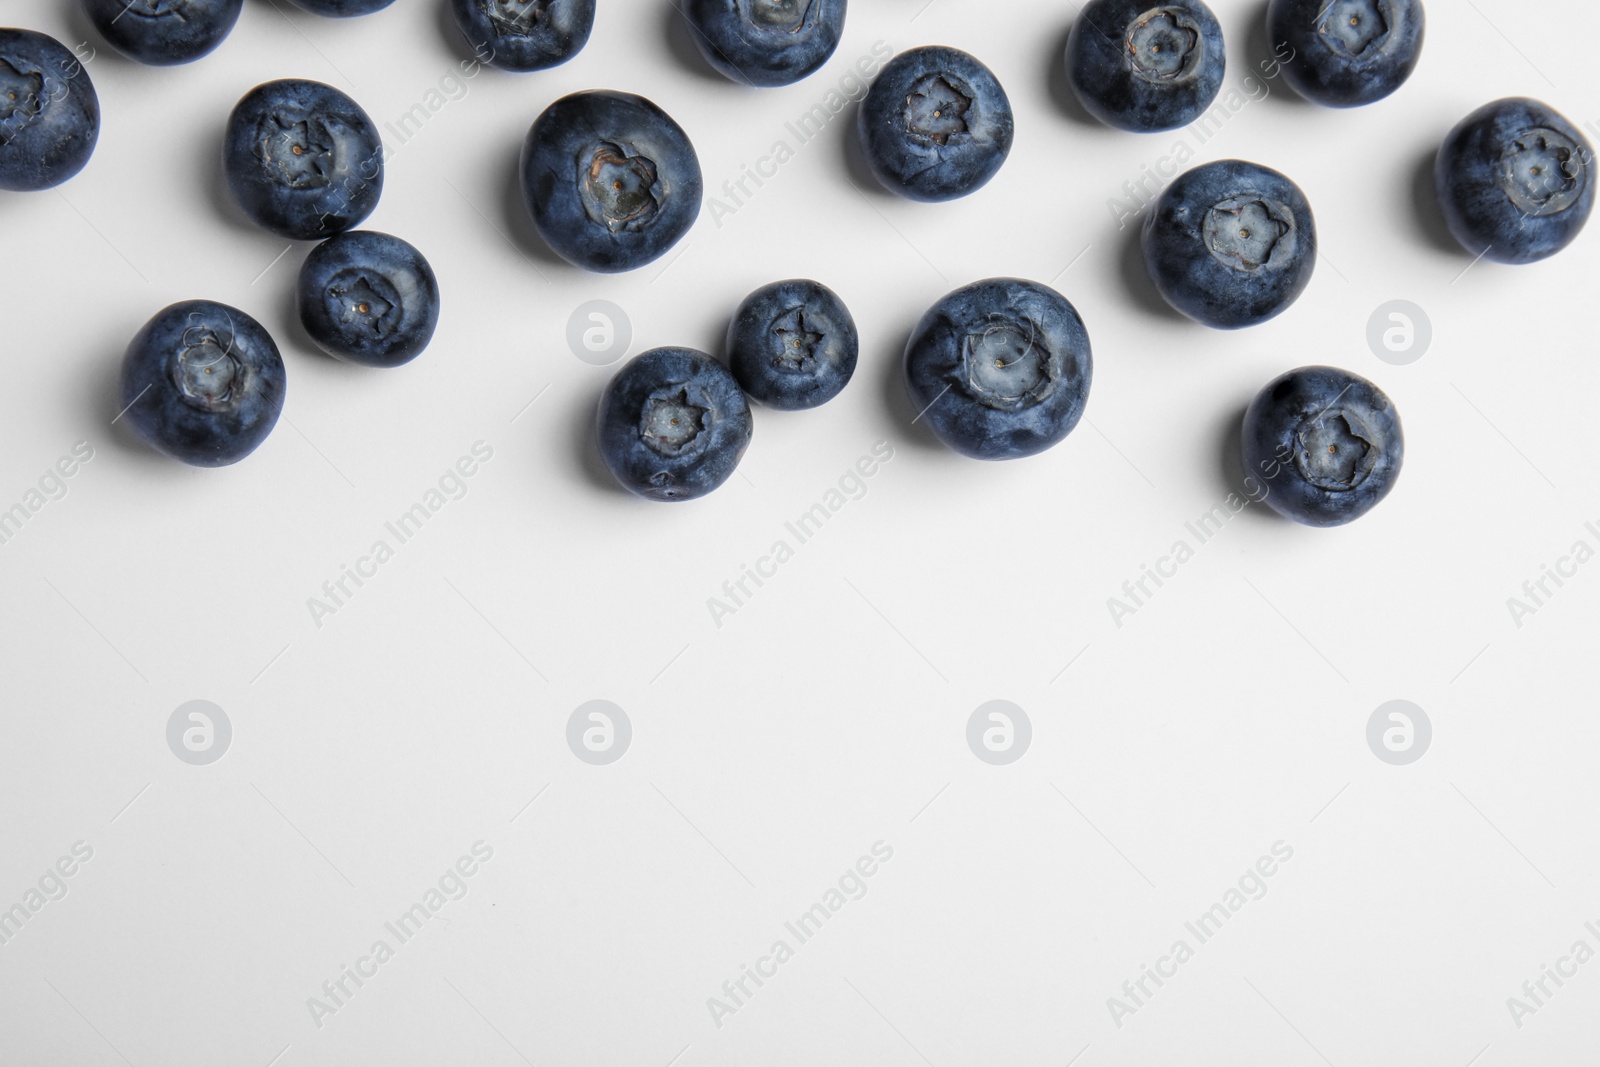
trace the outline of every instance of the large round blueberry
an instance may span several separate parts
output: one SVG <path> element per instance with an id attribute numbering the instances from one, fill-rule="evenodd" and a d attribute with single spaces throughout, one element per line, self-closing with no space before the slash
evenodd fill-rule
<path id="1" fill-rule="evenodd" d="M 1404 445 L 1399 416 L 1388 397 L 1369 380 L 1336 368 L 1311 365 L 1274 378 L 1253 400 L 1245 415 L 1242 436 L 1242 459 L 1246 474 L 1260 478 L 1267 487 L 1266 503 L 1283 516 L 1312 527 L 1340 526 L 1364 515 L 1388 494 L 1400 474 Z"/>
<path id="2" fill-rule="evenodd" d="M 1524 264 L 1542 260 L 1562 250 L 1578 236 L 1592 212 L 1595 196 L 1594 154 L 1583 134 L 1558 112 L 1536 100 L 1510 97 L 1479 108 L 1453 129 L 1436 157 L 1435 182 L 1440 205 L 1451 232 L 1468 251 L 1501 263 Z"/>
<path id="3" fill-rule="evenodd" d="M 1013 112 L 1005 91 L 989 69 L 968 53 L 948 47 L 932 46 L 905 51 L 889 62 L 873 83 L 859 110 L 858 131 L 865 158 L 879 181 L 889 190 L 915 201 L 945 201 L 964 196 L 983 186 L 996 174 L 1009 154 L 1014 134 Z"/>
<path id="4" fill-rule="evenodd" d="M 50 36 L 27 30 L 0 28 L 0 190 L 27 191 L 47 189 L 67 181 L 82 169 L 94 151 L 100 126 L 99 102 L 86 69 L 71 52 Z"/>
<path id="5" fill-rule="evenodd" d="M 130 342 L 123 359 L 121 379 L 124 416 L 137 434 L 160 451 L 193 466 L 216 467 L 235 463 L 252 452 L 271 432 L 281 412 L 285 391 L 285 370 L 278 350 L 265 328 L 240 310 L 208 300 L 192 300 L 170 305 L 150 320 Z"/>
<path id="6" fill-rule="evenodd" d="M 778 86 L 794 83 L 814 73 L 833 55 L 842 34 L 848 0 L 686 0 L 682 9 L 698 47 L 710 65 L 730 79 L 751 86 Z"/>
<path id="7" fill-rule="evenodd" d="M 1313 215 L 1303 192 L 1289 179 L 1275 170 L 1241 160 L 1223 160 L 1197 167 L 1178 177 L 1161 195 L 1143 224 L 1141 239 L 1146 268 L 1157 289 L 1174 308 L 1204 325 L 1224 329 L 1247 327 L 1269 320 L 1287 308 L 1307 286 L 1316 264 L 1317 246 Z"/>
<path id="8" fill-rule="evenodd" d="M 1072 304 L 1050 287 L 1026 280 L 999 278 L 974 283 L 946 295 L 921 318 L 907 343 L 903 361 L 910 396 L 921 417 L 947 446 L 964 455 L 987 461 L 1018 458 L 1040 453 L 1064 439 L 1078 423 L 1087 401 L 1092 378 L 1092 354 L 1087 330 Z"/>
<path id="9" fill-rule="evenodd" d="M 1083 7 L 1070 32 L 1064 59 L 1070 84 L 1087 111 L 1109 126 L 1136 132 L 1166 131 L 1187 125 L 1209 108 L 1222 85 L 1226 65 L 1223 30 L 1209 7 L 1200 0 L 1176 0 L 1165 4 L 1142 0 L 1094 0 Z"/>
<path id="10" fill-rule="evenodd" d="M 388 7 L 395 0 L 291 0 L 309 12 L 328 17 L 352 17 L 370 14 Z"/>
<path id="11" fill-rule="evenodd" d="M 568 61 L 581 51 L 589 39 L 595 16 L 595 0 L 449 0 L 456 23 L 469 44 L 484 61 L 495 67 L 510 71 L 536 71 L 556 66 Z"/>
<path id="12" fill-rule="evenodd" d="M 604 461 L 619 483 L 630 491 L 655 501 L 693 500 L 714 490 L 733 474 L 752 437 L 752 419 L 745 395 L 729 371 L 709 355 L 687 348 L 655 348 L 632 359 L 614 376 L 601 397 L 597 419 L 599 448 Z"/>
<path id="13" fill-rule="evenodd" d="M 1343 108 L 1367 105 L 1390 95 L 1409 78 L 1420 56 L 1425 28 L 1422 0 L 1271 0 L 1268 11 L 1268 37 L 1279 51 L 1286 44 L 1292 53 L 1281 65 L 1287 81 L 1299 94 L 1320 105 Z"/>
<path id="14" fill-rule="evenodd" d="M 319 244 L 304 262 L 298 279 L 297 300 L 301 321 L 312 340 L 328 354 L 350 362 L 379 367 L 395 367 L 412 360 L 428 346 L 439 318 L 439 289 L 435 275 L 425 257 L 412 244 L 388 234 L 374 231 L 348 231 Z"/>
<path id="15" fill-rule="evenodd" d="M 225 134 L 224 165 L 230 189 L 244 212 L 262 227 L 291 240 L 320 240 L 359 224 L 376 207 L 383 187 L 384 153 L 378 130 L 360 106 L 342 91 L 322 83 L 294 79 L 268 82 L 250 91 L 232 111 Z"/>
<path id="16" fill-rule="evenodd" d="M 753 292 L 742 302 L 729 325 L 726 341 L 731 371 L 745 392 L 760 403 L 785 411 L 817 407 L 836 396 L 849 382 L 858 360 L 858 338 L 855 323 L 846 306 L 832 290 L 815 281 L 799 279 L 772 283 Z"/>
<path id="17" fill-rule="evenodd" d="M 244 0 L 81 0 L 86 14 L 99 33 L 122 54 L 147 65 L 164 66 L 188 63 L 210 53 L 230 34 L 241 12 Z"/>
<path id="18" fill-rule="evenodd" d="M 643 97 L 608 90 L 573 93 L 554 102 L 532 123 L 520 157 L 524 197 L 537 229 L 554 250 L 571 263 L 592 271 L 611 273 L 637 269 L 665 254 L 690 228 L 699 214 L 703 192 L 701 166 L 687 134 L 662 109 Z"/>

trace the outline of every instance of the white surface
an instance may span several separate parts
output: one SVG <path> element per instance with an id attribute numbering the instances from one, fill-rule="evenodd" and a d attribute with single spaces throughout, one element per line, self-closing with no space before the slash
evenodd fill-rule
<path id="1" fill-rule="evenodd" d="M 393 155 L 373 226 L 413 240 L 441 275 L 445 314 L 430 352 L 392 374 L 339 365 L 314 353 L 291 320 L 293 276 L 306 252 L 246 225 L 221 193 L 216 164 L 228 109 L 258 81 L 302 75 L 345 87 L 382 126 L 425 100 L 462 58 L 437 0 L 337 23 L 253 0 L 222 50 L 188 69 L 144 70 L 102 49 L 90 66 L 105 126 L 91 166 L 59 192 L 3 196 L 7 386 L 0 404 L 0 504 L 10 506 L 80 440 L 95 455 L 0 551 L 6 739 L 0 750 L 0 906 L 10 906 L 78 840 L 94 855 L 0 952 L 0 1061 L 9 1064 L 770 1064 L 1184 1063 L 1550 1065 L 1593 1054 L 1600 962 L 1589 963 L 1518 1029 L 1505 1001 L 1600 922 L 1593 655 L 1600 566 L 1586 566 L 1518 629 L 1505 602 L 1600 519 L 1593 474 L 1593 301 L 1600 233 L 1538 267 L 1479 265 L 1440 244 L 1417 176 L 1452 123 L 1498 95 L 1534 94 L 1585 124 L 1600 87 L 1584 52 L 1549 46 L 1565 2 L 1435 1 L 1420 70 L 1395 98 L 1352 113 L 1312 109 L 1273 81 L 1194 156 L 1256 158 L 1299 180 L 1315 208 L 1325 257 L 1301 302 L 1275 322 L 1235 335 L 1202 330 L 1155 310 L 1106 202 L 1190 134 L 1139 137 L 1092 126 L 1062 106 L 1055 66 L 1073 5 L 858 0 L 830 66 L 797 87 L 744 92 L 694 63 L 657 0 L 604 0 L 591 44 L 568 66 L 532 76 L 483 71 Z M 929 42 L 967 47 L 997 72 L 1017 110 L 1016 150 L 990 187 L 948 206 L 902 204 L 869 187 L 847 159 L 848 110 L 719 227 L 707 209 L 677 258 L 624 277 L 588 276 L 552 261 L 523 219 L 513 171 L 523 132 L 542 106 L 568 91 L 604 86 L 649 94 L 691 132 L 712 193 L 762 156 L 880 40 L 895 52 Z M 574 307 L 607 298 L 632 318 L 634 345 L 717 346 L 728 314 L 750 288 L 790 275 L 822 278 L 853 308 L 864 342 L 858 378 L 834 404 L 805 415 L 761 411 L 741 479 L 687 507 L 636 503 L 601 481 L 587 429 L 608 369 L 575 359 L 564 337 Z M 998 273 L 1054 281 L 1090 325 L 1097 367 L 1087 420 L 1062 447 L 1030 461 L 990 466 L 955 458 L 909 425 L 897 354 L 914 319 L 948 289 Z M 1232 488 L 1224 457 L 1243 405 L 1277 372 L 1317 361 L 1373 377 L 1403 412 L 1409 455 L 1396 492 L 1371 515 L 1341 531 L 1302 530 L 1249 507 L 1119 629 L 1105 603 Z M 289 367 L 285 418 L 259 453 L 230 470 L 187 470 L 135 445 L 112 422 L 122 346 L 160 306 L 202 295 L 244 307 L 274 332 Z M 306 1004 L 479 839 L 494 849 L 468 888 L 319 1028 Z M 1281 839 L 1294 858 L 1135 1015 L 1114 1026 L 1107 1002 Z M 705 605 L 881 439 L 894 458 L 720 630 Z M 720 1029 L 706 1005 L 880 839 L 894 859 Z M 479 440 L 494 457 L 320 629 L 306 605 Z M 982 764 L 964 742 L 968 715 L 991 698 L 1014 700 L 1032 717 L 1033 747 L 1010 767 Z M 1413 766 L 1388 767 L 1366 747 L 1367 718 L 1392 698 L 1414 700 L 1433 720 L 1433 748 Z M 1396 297 L 1417 302 L 1433 320 L 1433 349 L 1409 367 L 1381 363 L 1364 341 L 1368 316 Z M 581 763 L 564 740 L 572 709 L 600 697 L 627 709 L 633 747 L 609 767 Z M 196 697 L 224 707 L 235 734 L 219 763 L 190 767 L 166 747 L 168 716 Z M 1262 50 L 1258 3 L 1218 0 L 1236 89 Z M 67 0 L 8 0 L 3 20 L 76 42 L 93 38 Z"/>

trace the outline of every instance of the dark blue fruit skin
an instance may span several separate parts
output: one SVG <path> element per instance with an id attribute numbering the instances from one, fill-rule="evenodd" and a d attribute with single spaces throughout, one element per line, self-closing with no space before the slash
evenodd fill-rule
<path id="1" fill-rule="evenodd" d="M 716 489 L 731 476 L 752 438 L 752 420 L 746 397 L 729 371 L 706 353 L 684 348 L 655 348 L 639 355 L 624 365 L 605 388 L 597 411 L 598 447 L 608 468 L 623 487 L 636 494 L 658 502 L 696 499 Z"/>
<path id="2" fill-rule="evenodd" d="M 1094 0 L 1085 6 L 1070 31 L 1065 60 L 1070 85 L 1087 111 L 1106 125 L 1133 132 L 1167 131 L 1187 125 L 1211 106 L 1224 80 L 1226 64 L 1223 30 L 1208 6 L 1200 0 Z"/>
<path id="3" fill-rule="evenodd" d="M 755 291 L 742 302 L 729 325 L 727 343 L 730 370 L 750 398 L 781 411 L 814 408 L 833 398 L 848 384 L 857 364 L 859 345 L 856 325 L 846 306 L 834 292 L 816 281 L 800 279 L 772 283 Z"/>
<path id="4" fill-rule="evenodd" d="M 102 37 L 122 54 L 145 65 L 168 66 L 191 62 L 213 51 L 230 34 L 241 12 L 244 0 L 81 0 L 88 18 Z"/>
<path id="5" fill-rule="evenodd" d="M 987 67 L 965 51 L 931 45 L 901 53 L 887 64 L 873 83 L 858 113 L 858 133 L 865 158 L 876 177 L 888 190 L 915 201 L 936 202 L 960 198 L 982 187 L 996 174 L 1009 154 L 1014 134 L 1013 112 L 1005 91 Z"/>
<path id="6" fill-rule="evenodd" d="M 441 311 L 438 281 L 426 258 L 414 246 L 392 235 L 375 231 L 348 231 L 318 245 L 304 262 L 298 279 L 297 302 L 301 321 L 311 339 L 328 354 L 345 361 L 375 367 L 395 367 L 411 361 L 429 345 Z"/>
<path id="7" fill-rule="evenodd" d="M 525 140 L 520 161 L 524 199 L 538 231 L 554 251 L 575 265 L 595 272 L 610 273 L 634 270 L 660 257 L 688 232 L 698 216 L 703 198 L 702 172 L 694 147 L 681 127 L 654 103 L 637 95 L 607 91 L 573 93 L 554 102 L 534 121 Z"/>
<path id="8" fill-rule="evenodd" d="M 1289 178 L 1271 169 L 1242 160 L 1225 160 L 1199 166 L 1181 175 L 1165 189 L 1143 223 L 1141 241 L 1146 268 L 1158 291 L 1174 308 L 1198 322 L 1218 329 L 1237 329 L 1265 322 L 1287 309 L 1307 286 L 1315 268 L 1317 247 L 1314 218 L 1304 194 Z M 1213 239 L 1225 257 L 1213 252 Z M 1223 207 L 1214 217 L 1212 207 Z"/>
<path id="9" fill-rule="evenodd" d="M 589 39 L 595 16 L 595 0 L 449 0 L 456 24 L 472 49 L 487 63 L 503 70 L 523 72 L 546 69 L 567 62 L 581 51 Z"/>
<path id="10" fill-rule="evenodd" d="M 1273 46 L 1288 45 L 1293 55 L 1281 64 L 1287 81 L 1300 95 L 1317 104 L 1339 108 L 1362 106 L 1389 96 L 1409 78 L 1420 57 L 1425 33 L 1425 17 L 1422 0 L 1271 0 L 1268 11 L 1268 34 Z"/>
<path id="11" fill-rule="evenodd" d="M 170 305 L 150 320 L 129 343 L 122 364 L 122 401 L 127 421 L 139 436 L 163 453 L 196 467 L 218 467 L 235 463 L 251 453 L 271 432 L 281 412 L 285 393 L 285 370 L 278 349 L 264 328 L 244 312 L 213 301 L 193 300 Z"/>
<path id="12" fill-rule="evenodd" d="M 312 13 L 328 17 L 354 17 L 370 14 L 388 7 L 395 0 L 291 0 L 295 4 Z"/>
<path id="13" fill-rule="evenodd" d="M 1343 525 L 1367 513 L 1389 493 L 1399 476 L 1405 447 L 1399 416 L 1389 399 L 1375 384 L 1349 372 L 1326 366 L 1310 366 L 1291 371 L 1273 380 L 1254 398 L 1245 415 L 1242 436 L 1242 458 L 1245 474 L 1262 479 L 1267 487 L 1266 503 L 1281 515 L 1307 526 L 1324 527 Z"/>
<path id="14" fill-rule="evenodd" d="M 331 86 L 312 81 L 290 79 L 265 83 L 248 92 L 231 113 L 225 134 L 224 167 L 231 192 L 248 217 L 271 232 L 292 240 L 321 240 L 359 224 L 376 207 L 383 188 L 384 153 L 377 127 L 354 100 Z"/>
<path id="15" fill-rule="evenodd" d="M 1072 304 L 1052 289 L 1032 281 L 998 277 L 974 283 L 946 295 L 923 316 L 910 337 L 904 353 L 904 368 L 911 402 L 938 438 L 958 453 L 977 459 L 1002 460 L 1035 455 L 1062 441 L 1074 428 L 1083 414 L 1092 382 L 1093 362 L 1088 332 Z"/>
<path id="16" fill-rule="evenodd" d="M 1588 221 L 1595 199 L 1595 160 L 1589 141 L 1564 116 L 1537 100 L 1509 97 L 1480 107 L 1452 130 L 1435 159 L 1435 183 L 1440 205 L 1450 231 L 1466 250 L 1504 264 L 1527 264 L 1555 255 L 1575 239 Z"/>
<path id="17" fill-rule="evenodd" d="M 792 84 L 814 73 L 834 54 L 842 34 L 848 0 L 686 0 L 682 8 L 696 44 L 709 64 L 732 81 L 764 88 Z"/>
<path id="18" fill-rule="evenodd" d="M 97 142 L 100 120 L 98 99 L 86 69 L 73 54 L 53 38 L 33 31 L 0 28 L 0 190 L 33 191 L 55 187 L 77 174 L 89 160 Z"/>

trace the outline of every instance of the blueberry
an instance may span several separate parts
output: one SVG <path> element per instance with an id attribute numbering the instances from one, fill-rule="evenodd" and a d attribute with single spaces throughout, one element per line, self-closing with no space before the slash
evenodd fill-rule
<path id="1" fill-rule="evenodd" d="M 1014 133 L 1013 113 L 1006 93 L 989 69 L 968 53 L 948 47 L 930 46 L 903 52 L 888 63 L 873 83 L 859 110 L 858 131 L 865 157 L 876 177 L 888 190 L 915 201 L 938 202 L 965 196 L 983 186 L 998 172 L 1010 150 Z"/>
<path id="2" fill-rule="evenodd" d="M 192 300 L 170 305 L 151 319 L 130 342 L 123 359 L 121 379 L 124 416 L 137 434 L 161 452 L 194 466 L 217 467 L 235 463 L 251 453 L 272 431 L 284 403 L 285 369 L 276 345 L 263 327 L 243 311 L 209 300 Z"/>
<path id="3" fill-rule="evenodd" d="M 370 14 L 388 7 L 395 0 L 291 0 L 300 7 L 315 14 L 330 17 L 352 17 Z"/>
<path id="4" fill-rule="evenodd" d="M 1226 63 L 1223 33 L 1215 15 L 1202 0 L 1183 0 L 1157 5 L 1145 0 L 1094 0 L 1084 6 L 1070 32 L 1064 59 L 1070 84 L 1086 110 L 1106 125 L 1135 132 L 1166 131 L 1187 125 L 1210 107 L 1224 80 Z"/>
<path id="5" fill-rule="evenodd" d="M 746 398 L 732 374 L 709 355 L 687 348 L 655 348 L 632 359 L 614 376 L 601 397 L 597 420 L 599 448 L 605 463 L 624 489 L 653 500 L 672 501 L 695 499 L 713 491 L 731 476 L 751 440 L 752 420 Z"/>
<path id="6" fill-rule="evenodd" d="M 938 438 L 961 455 L 988 460 L 1012 459 L 1037 454 L 1060 442 L 1074 429 L 1084 411 L 1092 379 L 1092 354 L 1087 330 L 1072 304 L 1051 288 L 1024 279 L 997 278 L 971 284 L 946 295 L 922 317 L 905 346 L 904 367 L 911 401 Z"/>
<path id="7" fill-rule="evenodd" d="M 565 63 L 580 52 L 588 41 L 595 17 L 595 0 L 450 0 L 451 10 L 458 26 L 470 45 L 484 61 L 498 68 L 511 71 L 532 71 L 545 69 Z"/>
<path id="8" fill-rule="evenodd" d="M 348 231 L 319 244 L 305 260 L 299 275 L 297 297 L 300 319 L 311 339 L 328 354 L 349 362 L 378 367 L 395 367 L 411 361 L 426 348 L 438 323 L 440 298 L 436 277 L 425 257 L 408 242 L 377 231 Z"/>
<path id="9" fill-rule="evenodd" d="M 147 65 L 166 66 L 191 62 L 213 51 L 231 32 L 241 12 L 243 0 L 81 0 L 86 14 L 99 33 L 122 54 Z"/>
<path id="10" fill-rule="evenodd" d="M 742 302 L 729 326 L 726 340 L 731 371 L 745 392 L 758 402 L 784 411 L 817 407 L 836 396 L 850 380 L 858 359 L 858 338 L 854 320 L 836 293 L 811 279 L 774 282 L 755 291 Z"/>
<path id="11" fill-rule="evenodd" d="M 537 229 L 552 249 L 570 262 L 591 271 L 611 273 L 636 269 L 662 256 L 689 230 L 699 214 L 703 192 L 702 174 L 694 147 L 681 127 L 657 105 L 640 96 L 612 91 L 589 91 L 568 95 L 552 103 L 534 122 L 527 135 L 521 155 L 522 192 Z"/>
<path id="12" fill-rule="evenodd" d="M 268 82 L 248 92 L 231 113 L 225 133 L 224 167 L 232 194 L 247 216 L 265 228 L 287 239 L 321 240 L 358 224 L 376 208 L 383 186 L 384 151 L 376 126 L 356 102 L 330 85 L 294 79 Z"/>
<path id="13" fill-rule="evenodd" d="M 1336 368 L 1313 365 L 1288 372 L 1273 380 L 1255 397 L 1245 414 L 1242 437 L 1242 459 L 1246 473 L 1263 479 L 1269 491 L 1265 502 L 1281 515 L 1305 525 L 1324 527 L 1343 525 L 1367 513 L 1390 492 L 1399 475 L 1403 458 L 1403 437 L 1399 417 L 1388 397 L 1369 380 Z"/>
<path id="14" fill-rule="evenodd" d="M 1469 252 L 1501 263 L 1526 264 L 1552 256 L 1574 241 L 1587 222 L 1594 203 L 1594 154 L 1587 139 L 1564 116 L 1536 100 L 1510 97 L 1486 105 L 1473 112 L 1449 133 L 1435 161 L 1435 185 L 1444 216 L 1453 235 Z"/>
<path id="15" fill-rule="evenodd" d="M 1274 170 L 1241 160 L 1223 160 L 1199 166 L 1178 177 L 1160 196 L 1145 220 L 1140 238 L 1147 270 L 1158 291 L 1176 310 L 1207 326 L 1233 330 L 1267 321 L 1291 305 L 1308 284 L 1315 266 L 1317 246 L 1313 215 L 1304 194 L 1291 180 Z"/>
<path id="16" fill-rule="evenodd" d="M 68 180 L 83 168 L 95 149 L 101 120 L 98 99 L 86 70 L 74 55 L 50 36 L 27 30 L 0 28 L 0 190 L 29 191 L 51 188 Z"/>
<path id="17" fill-rule="evenodd" d="M 696 43 L 708 63 L 731 80 L 761 87 L 789 85 L 814 73 L 832 56 L 842 36 L 847 0 L 687 0 L 682 9 Z"/>
<path id="18" fill-rule="evenodd" d="M 1281 65 L 1287 81 L 1302 96 L 1320 105 L 1343 108 L 1362 106 L 1389 96 L 1409 78 L 1419 59 L 1425 31 L 1425 16 L 1421 0 L 1271 0 L 1267 14 L 1269 39 L 1277 46 L 1287 45 L 1293 52 Z"/>

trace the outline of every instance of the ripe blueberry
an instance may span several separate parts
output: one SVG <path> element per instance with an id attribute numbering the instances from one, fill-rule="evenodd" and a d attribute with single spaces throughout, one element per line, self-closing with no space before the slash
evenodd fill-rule
<path id="1" fill-rule="evenodd" d="M 1288 45 L 1292 55 L 1281 64 L 1288 83 L 1306 99 L 1325 106 L 1345 108 L 1370 104 L 1391 94 L 1409 78 L 1420 56 L 1426 26 L 1422 0 L 1272 0 L 1268 9 L 1268 34 L 1275 46 Z"/>
<path id="2" fill-rule="evenodd" d="M 1165 131 L 1188 125 L 1210 106 L 1222 85 L 1226 64 L 1223 31 L 1209 7 L 1200 0 L 1177 0 L 1164 4 L 1141 0 L 1094 0 L 1083 7 L 1069 35 L 1065 58 L 1069 82 L 1085 109 L 1107 125 L 1135 132 Z"/>
<path id="3" fill-rule="evenodd" d="M 1147 271 L 1159 292 L 1176 310 L 1207 326 L 1233 330 L 1267 321 L 1287 308 L 1307 286 L 1315 267 L 1317 245 L 1313 215 L 1303 193 L 1291 180 L 1274 170 L 1241 160 L 1224 160 L 1197 167 L 1180 176 L 1160 196 L 1145 220 L 1140 237 Z"/>
<path id="4" fill-rule="evenodd" d="M 1547 258 L 1562 250 L 1578 236 L 1592 212 L 1595 195 L 1594 153 L 1587 140 L 1564 116 L 1536 100 L 1510 97 L 1478 108 L 1451 131 L 1435 160 L 1435 185 L 1444 216 L 1453 235 L 1468 251 L 1501 263 L 1526 264 Z"/>
<path id="5" fill-rule="evenodd" d="M 758 402 L 784 411 L 817 407 L 836 396 L 850 380 L 858 359 L 858 338 L 854 320 L 836 293 L 811 279 L 775 282 L 754 291 L 741 303 L 728 328 L 727 347 L 731 372 L 745 392 Z"/>
<path id="6" fill-rule="evenodd" d="M 520 160 L 524 199 L 538 231 L 552 249 L 570 262 L 591 271 L 611 273 L 636 269 L 662 256 L 690 229 L 700 211 L 703 189 L 701 170 L 693 145 L 681 127 L 659 107 L 643 97 L 609 90 L 574 93 L 555 101 L 535 120 L 527 135 Z"/>
<path id="7" fill-rule="evenodd" d="M 696 43 L 708 63 L 731 80 L 754 86 L 780 86 L 797 82 L 818 70 L 833 55 L 842 34 L 847 0 L 687 0 L 682 9 Z"/>
<path id="8" fill-rule="evenodd" d="M 745 395 L 729 371 L 707 354 L 686 348 L 654 348 L 632 359 L 609 382 L 600 400 L 597 423 L 599 448 L 606 465 L 624 489 L 656 501 L 678 501 L 699 498 L 720 486 L 734 472 L 752 437 L 752 419 Z"/>
<path id="9" fill-rule="evenodd" d="M 301 321 L 312 340 L 328 354 L 350 362 L 379 367 L 395 367 L 412 360 L 428 346 L 439 318 L 439 289 L 435 275 L 425 257 L 410 244 L 394 236 L 374 231 L 348 231 L 319 244 L 307 258 L 298 277 L 297 302 Z"/>
<path id="10" fill-rule="evenodd" d="M 1013 111 L 1004 89 L 987 67 L 965 51 L 930 45 L 901 53 L 888 63 L 871 86 L 858 114 L 858 132 L 865 157 L 878 180 L 890 191 L 915 201 L 938 202 L 965 196 L 986 184 L 999 170 L 1010 151 L 1014 133 Z"/>
<path id="11" fill-rule="evenodd" d="M 1277 512 L 1304 525 L 1327 527 L 1345 524 L 1367 513 L 1390 492 L 1400 473 L 1405 445 L 1398 413 L 1382 390 L 1364 378 L 1336 368 L 1311 365 L 1274 378 L 1254 399 L 1245 414 L 1242 437 L 1242 460 L 1246 474 L 1261 478 L 1269 489 L 1265 502 Z"/>
<path id="12" fill-rule="evenodd" d="M 136 433 L 159 451 L 194 466 L 215 467 L 236 463 L 252 452 L 272 431 L 284 403 L 285 371 L 278 349 L 264 328 L 241 310 L 207 300 L 192 300 L 171 305 L 155 315 L 130 342 L 123 359 L 121 381 L 125 416 Z"/>
<path id="13" fill-rule="evenodd" d="M 1013 459 L 1040 453 L 1064 439 L 1076 427 L 1086 405 L 1092 378 L 1092 354 L 1087 330 L 1072 304 L 1051 288 L 1027 280 L 997 278 L 971 284 L 946 295 L 923 316 L 906 344 L 904 366 L 911 401 L 936 435 L 953 450 L 970 457 L 989 460 Z"/>
<path id="14" fill-rule="evenodd" d="M 500 69 L 523 72 L 546 69 L 567 62 L 583 49 L 591 33 L 595 15 L 595 0 L 450 0 L 450 7 L 457 25 L 469 44 L 484 61 Z"/>
<path id="15" fill-rule="evenodd" d="M 81 0 L 86 14 L 99 33 L 122 54 L 144 64 L 162 66 L 182 64 L 198 59 L 215 49 L 231 32 L 241 12 L 243 0 Z"/>
<path id="16" fill-rule="evenodd" d="M 95 150 L 100 124 L 99 101 L 88 74 L 74 54 L 48 35 L 20 29 L 0 29 L 0 189 L 23 191 L 47 189 L 67 181 L 81 170 Z"/>
<path id="17" fill-rule="evenodd" d="M 376 206 L 382 191 L 384 154 L 377 128 L 354 100 L 331 86 L 307 80 L 280 80 L 262 84 L 245 95 L 232 112 L 225 133 L 224 164 L 230 190 L 246 215 L 263 227 L 290 240 L 318 240 L 346 230 L 366 218 Z"/>

